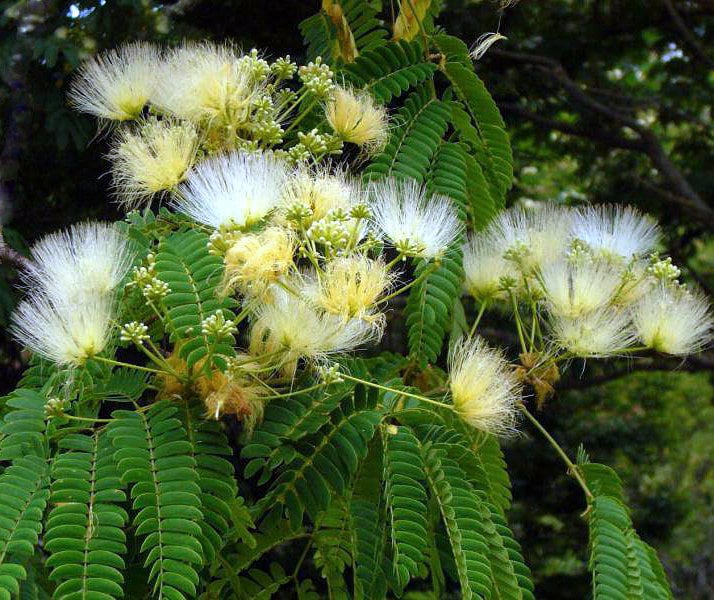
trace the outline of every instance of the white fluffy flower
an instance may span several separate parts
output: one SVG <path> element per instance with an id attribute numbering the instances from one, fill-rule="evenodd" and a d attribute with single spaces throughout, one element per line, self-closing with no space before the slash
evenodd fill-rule
<path id="1" fill-rule="evenodd" d="M 658 225 L 651 219 L 630 206 L 610 205 L 601 205 L 581 209 L 576 212 L 573 221 L 572 234 L 574 238 L 582 241 L 595 253 L 609 259 L 623 260 L 628 261 L 636 257 L 641 257 L 654 249 L 660 237 L 660 231 Z"/>
<path id="2" fill-rule="evenodd" d="M 501 288 L 501 277 L 515 277 L 516 273 L 512 263 L 504 258 L 496 246 L 491 236 L 483 234 L 471 235 L 463 248 L 463 264 L 465 275 L 464 290 L 479 301 L 490 301 L 503 295 Z"/>
<path id="3" fill-rule="evenodd" d="M 574 318 L 602 307 L 611 302 L 622 284 L 622 276 L 620 272 L 607 263 L 590 260 L 574 262 L 562 259 L 547 265 L 541 270 L 539 280 L 543 287 L 543 291 L 546 297 L 549 310 L 559 315 Z"/>
<path id="4" fill-rule="evenodd" d="M 499 351 L 489 348 L 481 338 L 477 337 L 472 339 L 461 339 L 454 346 L 449 355 L 449 384 L 454 406 L 458 414 L 467 422 L 476 428 L 494 434 L 508 433 L 514 430 L 517 403 L 521 396 L 522 388 L 504 357 Z"/>
<path id="5" fill-rule="evenodd" d="M 660 284 L 641 299 L 633 308 L 633 322 L 639 338 L 645 345 L 657 351 L 674 355 L 685 355 L 700 351 L 711 341 L 713 322 L 709 301 L 703 294 L 664 284 Z"/>
<path id="6" fill-rule="evenodd" d="M 142 42 L 134 42 L 91 58 L 80 67 L 77 77 L 73 80 L 69 94 L 71 103 L 79 110 L 103 119 L 124 121 L 137 118 L 152 95 L 156 86 L 157 79 L 156 72 L 161 60 L 159 50 L 153 45 Z"/>
<path id="7" fill-rule="evenodd" d="M 582 315 L 576 318 L 558 315 L 552 315 L 551 326 L 555 343 L 577 357 L 603 357 L 615 355 L 632 345 L 635 340 L 635 335 L 633 331 L 629 317 L 625 312 L 605 307 Z"/>
<path id="8" fill-rule="evenodd" d="M 63 366 L 72 365 L 78 366 L 105 348 L 109 340 L 113 314 L 111 297 L 97 295 L 84 298 L 81 302 L 61 303 L 41 292 L 19 303 L 13 316 L 11 330 L 15 338 L 34 353 Z"/>
<path id="9" fill-rule="evenodd" d="M 171 203 L 174 208 L 201 223 L 217 228 L 222 226 L 242 228 L 256 223 L 263 219 L 280 203 L 284 187 L 288 180 L 288 170 L 283 162 L 267 154 L 232 153 L 207 159 L 194 168 L 180 187 L 178 193 Z"/>
<path id="10" fill-rule="evenodd" d="M 572 212 L 569 208 L 547 203 L 541 203 L 529 208 L 515 206 L 503 212 L 493 221 L 488 230 L 500 254 L 513 261 L 527 274 L 561 257 L 569 241 Z"/>
<path id="11" fill-rule="evenodd" d="M 96 222 L 89 222 L 73 225 L 69 230 L 48 234 L 31 248 L 32 265 L 27 274 L 29 288 L 43 290 L 54 302 L 69 304 L 99 295 L 111 295 L 126 275 L 131 265 L 132 258 L 126 238 L 115 225 Z"/>
<path id="12" fill-rule="evenodd" d="M 272 301 L 258 307 L 250 336 L 250 348 L 252 355 L 282 353 L 285 370 L 293 374 L 298 359 L 303 358 L 314 360 L 320 360 L 331 354 L 350 351 L 381 336 L 381 329 L 373 324 L 360 319 L 351 319 L 346 321 L 338 316 L 322 312 L 304 300 L 279 288 L 275 288 Z"/>
<path id="13" fill-rule="evenodd" d="M 444 196 L 436 196 L 428 197 L 425 189 L 415 180 L 390 179 L 370 186 L 372 222 L 377 234 L 389 240 L 397 250 L 407 255 L 432 258 L 445 252 L 456 239 L 462 230 L 462 226 L 452 202 Z"/>

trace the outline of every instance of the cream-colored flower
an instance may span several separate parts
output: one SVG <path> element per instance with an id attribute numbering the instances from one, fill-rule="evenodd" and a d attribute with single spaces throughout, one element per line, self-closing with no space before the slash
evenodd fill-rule
<path id="1" fill-rule="evenodd" d="M 616 355 L 632 345 L 636 339 L 627 313 L 623 311 L 618 311 L 613 308 L 605 307 L 579 316 L 575 318 L 555 314 L 551 315 L 551 325 L 554 342 L 574 356 L 579 357 L 604 357 Z"/>
<path id="2" fill-rule="evenodd" d="M 487 302 L 504 297 L 501 283 L 503 277 L 517 279 L 517 273 L 512 262 L 505 259 L 491 236 L 482 233 L 469 236 L 467 243 L 463 245 L 463 264 L 465 275 L 464 290 L 475 299 L 480 302 Z"/>
<path id="3" fill-rule="evenodd" d="M 369 153 L 381 150 L 386 143 L 388 135 L 388 120 L 386 110 L 382 107 L 377 105 L 372 97 L 365 91 L 359 92 L 342 87 L 336 87 L 333 91 L 332 96 L 327 103 L 325 110 L 327 121 L 335 133 L 343 140 L 365 148 Z"/>
<path id="4" fill-rule="evenodd" d="M 81 366 L 88 359 L 101 352 L 109 342 L 113 312 L 113 303 L 110 297 L 96 295 L 92 297 L 86 296 L 79 302 L 61 302 L 57 299 L 49 297 L 44 291 L 38 291 L 19 303 L 13 315 L 11 329 L 15 339 L 39 356 L 63 366 Z"/>
<path id="5" fill-rule="evenodd" d="M 454 346 L 449 355 L 449 385 L 455 409 L 462 419 L 477 429 L 494 434 L 504 434 L 514 431 L 517 411 L 516 405 L 522 394 L 522 387 L 500 351 L 489 348 L 483 339 L 476 337 L 469 339 L 461 339 Z"/>
<path id="6" fill-rule="evenodd" d="M 700 351 L 711 341 L 714 322 L 709 301 L 704 295 L 696 291 L 689 291 L 678 286 L 662 284 L 656 286 L 636 303 L 632 310 L 634 325 L 640 340 L 648 347 L 660 352 L 682 356 Z"/>
<path id="7" fill-rule="evenodd" d="M 182 185 L 171 203 L 172 207 L 199 222 L 217 228 L 246 228 L 258 223 L 279 205 L 289 174 L 287 166 L 272 155 L 260 153 L 250 154 L 236 152 L 210 158 L 202 162 L 188 174 L 186 182 Z"/>
<path id="8" fill-rule="evenodd" d="M 293 222 L 298 221 L 306 226 L 325 217 L 332 211 L 343 211 L 348 212 L 353 204 L 359 199 L 360 191 L 356 186 L 347 180 L 343 173 L 339 172 L 332 173 L 326 168 L 321 168 L 314 171 L 305 168 L 301 168 L 293 174 L 286 182 L 282 199 L 282 208 L 279 214 L 281 220 L 287 219 Z"/>
<path id="9" fill-rule="evenodd" d="M 157 194 L 174 190 L 186 177 L 196 159 L 199 137 L 195 127 L 189 123 L 166 120 L 149 119 L 135 129 L 123 129 L 109 156 L 112 162 L 113 185 L 120 201 L 129 208 L 136 208 Z"/>
<path id="10" fill-rule="evenodd" d="M 583 242 L 598 255 L 606 259 L 618 261 L 629 261 L 635 258 L 640 258 L 653 250 L 660 238 L 660 230 L 655 221 L 630 206 L 610 205 L 601 205 L 581 209 L 576 212 L 573 219 L 572 234 L 574 238 Z"/>
<path id="11" fill-rule="evenodd" d="M 369 188 L 373 227 L 376 234 L 389 240 L 397 250 L 408 256 L 415 256 L 430 259 L 443 254 L 462 232 L 462 225 L 452 201 L 444 196 L 430 196 L 419 182 L 412 179 L 404 180 L 389 179 L 372 185 Z"/>
<path id="12" fill-rule="evenodd" d="M 157 73 L 161 60 L 159 50 L 153 45 L 142 42 L 134 42 L 91 58 L 82 65 L 71 85 L 69 95 L 70 101 L 76 109 L 93 115 L 102 119 L 122 121 L 138 118 L 155 90 L 157 79 Z"/>
<path id="13" fill-rule="evenodd" d="M 293 265 L 293 256 L 295 249 L 295 238 L 287 229 L 276 227 L 271 227 L 258 233 L 241 234 L 226 252 L 224 259 L 225 266 L 223 284 L 226 292 L 237 289 L 244 293 L 261 294 L 267 286 L 274 282 L 287 273 Z"/>
<path id="14" fill-rule="evenodd" d="M 152 97 L 152 102 L 160 108 L 180 118 L 211 127 L 230 127 L 238 129 L 248 126 L 253 102 L 263 91 L 265 82 L 255 77 L 250 61 L 242 60 L 243 56 L 230 45 L 221 45 L 205 42 L 200 44 L 189 43 L 174 50 L 167 56 L 159 73 L 160 83 Z"/>
<path id="15" fill-rule="evenodd" d="M 346 320 L 357 318 L 368 320 L 378 318 L 375 314 L 377 303 L 390 286 L 393 278 L 382 260 L 373 260 L 363 255 L 358 254 L 350 256 L 336 258 L 327 264 L 324 274 L 314 283 L 315 287 L 314 299 L 317 305 L 329 313 L 337 315 Z"/>
<path id="16" fill-rule="evenodd" d="M 27 287 L 31 290 L 44 290 L 49 297 L 58 302 L 65 304 L 80 303 L 85 297 L 110 296 L 126 275 L 131 265 L 131 257 L 127 239 L 114 224 L 88 222 L 75 225 L 64 231 L 49 234 L 36 243 L 31 249 L 32 263 L 30 268 L 25 274 L 28 280 Z"/>
<path id="17" fill-rule="evenodd" d="M 266 354 L 275 355 L 285 373 L 289 375 L 294 374 L 299 359 L 322 360 L 331 354 L 347 352 L 380 337 L 381 329 L 361 319 L 352 319 L 347 322 L 337 316 L 322 312 L 305 300 L 278 288 L 273 295 L 273 301 L 258 307 L 250 335 L 250 353 L 255 356 Z"/>
<path id="18" fill-rule="evenodd" d="M 539 280 L 542 285 L 548 308 L 551 312 L 567 317 L 575 318 L 609 304 L 622 285 L 622 276 L 618 269 L 606 263 L 592 260 L 586 260 L 575 262 L 562 259 L 545 266 L 540 272 Z"/>
<path id="19" fill-rule="evenodd" d="M 550 262 L 557 260 L 562 256 L 569 242 L 572 214 L 569 208 L 549 203 L 539 203 L 535 206 L 527 208 L 515 206 L 499 214 L 489 227 L 487 231 L 494 241 L 501 255 L 514 262 L 526 275 L 530 275 Z"/>

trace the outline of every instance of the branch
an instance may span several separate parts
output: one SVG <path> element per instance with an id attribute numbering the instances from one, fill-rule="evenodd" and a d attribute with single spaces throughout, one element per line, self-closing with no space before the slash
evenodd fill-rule
<path id="1" fill-rule="evenodd" d="M 696 213 L 698 218 L 704 219 L 710 226 L 714 226 L 714 209 L 707 204 L 689 183 L 677 166 L 670 159 L 659 140 L 649 129 L 628 115 L 604 104 L 591 96 L 579 85 L 569 77 L 563 66 L 555 60 L 543 56 L 492 49 L 488 56 L 503 58 L 507 60 L 534 65 L 539 71 L 559 84 L 566 92 L 574 104 L 589 112 L 614 122 L 635 132 L 638 136 L 637 145 L 628 149 L 638 150 L 648 156 L 651 162 L 668 182 L 676 195 L 686 198 L 687 204 L 679 203 Z M 574 135 L 583 134 L 583 129 L 573 128 L 569 131 Z M 585 134 L 582 136 L 592 138 L 594 134 Z M 619 141 L 625 138 L 615 137 Z"/>
<path id="2" fill-rule="evenodd" d="M 674 24 L 684 39 L 690 46 L 694 52 L 710 69 L 714 69 L 714 60 L 710 57 L 693 32 L 689 29 L 674 5 L 671 0 L 663 0 L 663 3 L 670 15 Z"/>
<path id="3" fill-rule="evenodd" d="M 18 269 L 27 270 L 31 268 L 31 263 L 29 259 L 6 244 L 2 233 L 2 229 L 0 226 L 0 265 L 6 264 Z"/>

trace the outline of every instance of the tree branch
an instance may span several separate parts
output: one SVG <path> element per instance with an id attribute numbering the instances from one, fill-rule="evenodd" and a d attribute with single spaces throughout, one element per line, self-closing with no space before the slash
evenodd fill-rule
<path id="1" fill-rule="evenodd" d="M 538 70 L 561 86 L 575 105 L 586 111 L 613 121 L 637 134 L 636 144 L 627 149 L 637 150 L 648 156 L 652 163 L 673 189 L 675 195 L 686 198 L 686 203 L 679 203 L 697 214 L 698 218 L 705 220 L 710 226 L 714 226 L 714 209 L 707 204 L 689 183 L 677 166 L 671 160 L 656 135 L 641 123 L 624 113 L 604 104 L 587 93 L 583 88 L 570 78 L 563 66 L 555 60 L 542 56 L 496 49 L 491 49 L 489 56 L 536 66 Z M 584 133 L 583 129 L 570 126 L 570 134 L 591 138 L 596 134 Z M 614 137 L 618 142 L 626 138 Z M 541 124 L 545 124 L 541 117 Z"/>
<path id="2" fill-rule="evenodd" d="M 679 31 L 684 40 L 688 43 L 698 58 L 704 62 L 710 69 L 714 69 L 714 61 L 707 53 L 705 49 L 694 34 L 688 27 L 684 21 L 671 0 L 663 0 L 663 4 L 669 13 L 675 26 Z"/>

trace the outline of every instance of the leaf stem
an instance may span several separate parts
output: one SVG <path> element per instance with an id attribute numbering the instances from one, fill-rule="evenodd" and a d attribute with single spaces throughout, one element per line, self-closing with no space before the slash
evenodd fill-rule
<path id="1" fill-rule="evenodd" d="M 387 392 L 408 397 L 454 411 L 455 411 L 454 407 L 451 405 L 427 398 L 420 395 L 378 384 L 355 377 L 341 372 L 339 377 Z"/>
<path id="2" fill-rule="evenodd" d="M 487 307 L 489 301 L 485 300 L 481 302 L 481 305 L 479 311 L 471 328 L 469 332 L 469 337 L 473 337 L 475 333 L 477 327 Z"/>
<path id="3" fill-rule="evenodd" d="M 141 371 L 150 373 L 155 374 L 167 374 L 167 372 L 163 370 L 154 369 L 120 361 L 97 355 L 94 355 L 93 359 L 110 365 L 134 369 Z"/>
<path id="4" fill-rule="evenodd" d="M 525 416 L 544 437 L 556 451 L 559 456 L 568 467 L 568 472 L 578 483 L 583 490 L 587 499 L 590 500 L 593 498 L 593 494 L 582 475 L 577 465 L 572 462 L 564 450 L 528 409 L 522 402 L 518 402 L 518 407 Z"/>

